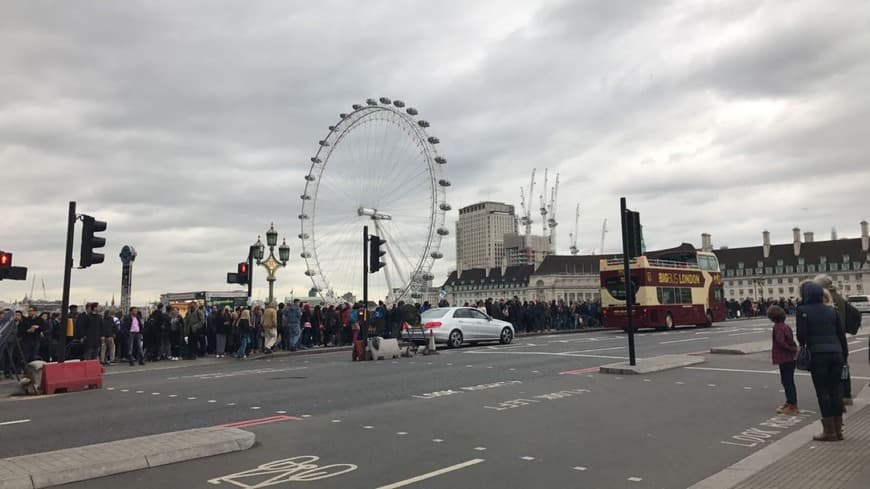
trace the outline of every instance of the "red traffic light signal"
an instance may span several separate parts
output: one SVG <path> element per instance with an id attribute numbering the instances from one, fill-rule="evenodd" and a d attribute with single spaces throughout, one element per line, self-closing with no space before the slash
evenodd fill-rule
<path id="1" fill-rule="evenodd" d="M 7 268 L 11 267 L 12 263 L 12 253 L 0 251 L 0 268 Z"/>
<path id="2" fill-rule="evenodd" d="M 245 284 L 249 283 L 250 279 L 250 270 L 248 262 L 239 262 L 237 268 L 237 284 Z"/>

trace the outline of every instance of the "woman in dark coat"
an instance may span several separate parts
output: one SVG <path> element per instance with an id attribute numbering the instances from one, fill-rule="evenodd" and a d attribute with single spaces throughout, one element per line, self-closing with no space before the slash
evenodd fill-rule
<path id="1" fill-rule="evenodd" d="M 822 417 L 823 433 L 812 438 L 817 441 L 834 441 L 843 440 L 842 423 L 843 403 L 841 377 L 844 364 L 844 352 L 848 351 L 845 331 L 842 327 L 835 309 L 824 303 L 824 290 L 819 285 L 810 282 L 801 285 L 802 304 L 797 310 L 797 338 L 800 345 L 808 348 L 811 353 L 810 370 Z"/>

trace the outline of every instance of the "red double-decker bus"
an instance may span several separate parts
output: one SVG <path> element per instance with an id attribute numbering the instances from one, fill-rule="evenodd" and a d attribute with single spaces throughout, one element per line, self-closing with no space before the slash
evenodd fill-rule
<path id="1" fill-rule="evenodd" d="M 630 261 L 630 277 L 634 293 L 632 313 L 634 328 L 672 329 L 681 325 L 711 326 L 713 322 L 724 321 L 727 316 L 719 264 L 715 254 L 696 250 L 691 244 L 685 243 L 677 248 L 649 253 Z M 616 327 L 625 329 L 627 325 L 625 298 L 625 278 L 623 258 L 601 258 L 600 264 L 601 302 L 604 327 Z"/>

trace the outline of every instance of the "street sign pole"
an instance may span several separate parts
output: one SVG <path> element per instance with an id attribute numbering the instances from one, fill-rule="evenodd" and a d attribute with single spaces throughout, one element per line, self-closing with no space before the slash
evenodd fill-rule
<path id="1" fill-rule="evenodd" d="M 74 232 L 75 228 L 76 214 L 76 201 L 69 201 L 67 236 L 64 269 L 64 275 L 62 295 L 61 316 L 61 320 L 58 350 L 57 354 L 59 363 L 65 361 L 66 340 L 67 324 L 69 305 L 69 299 L 71 276 Z M 71 319 L 75 321 L 76 317 Z"/>
<path id="2" fill-rule="evenodd" d="M 630 251 L 628 221 L 628 211 L 625 197 L 620 198 L 622 233 L 624 274 L 625 282 L 626 311 L 627 325 L 627 331 L 629 346 L 629 363 L 632 367 L 636 365 L 636 358 L 633 321 L 632 308 L 632 288 L 630 272 Z"/>

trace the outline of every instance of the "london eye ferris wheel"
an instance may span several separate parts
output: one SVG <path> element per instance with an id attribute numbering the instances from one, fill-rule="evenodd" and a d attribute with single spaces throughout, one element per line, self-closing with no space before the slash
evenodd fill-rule
<path id="1" fill-rule="evenodd" d="M 432 267 L 443 255 L 440 249 L 442 238 L 450 233 L 445 226 L 445 213 L 452 209 L 446 200 L 446 189 L 451 184 L 445 175 L 446 159 L 437 153 L 438 138 L 428 134 L 429 122 L 419 117 L 418 111 L 401 101 L 382 97 L 352 106 L 352 112 L 340 114 L 340 118 L 319 143 L 307 174 L 300 213 L 302 256 L 314 290 L 328 303 L 340 302 L 347 293 L 361 298 L 363 250 L 362 231 L 364 225 L 369 225 L 369 232 L 386 240 L 384 261 L 386 265 L 380 272 L 369 276 L 369 297 L 375 300 L 418 300 L 433 279 Z"/>

